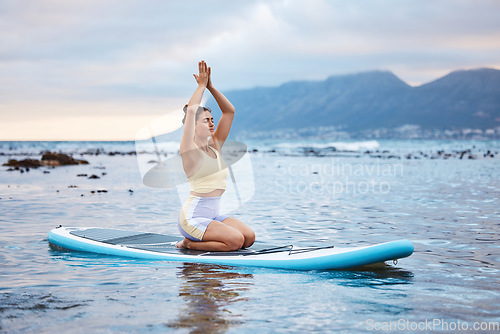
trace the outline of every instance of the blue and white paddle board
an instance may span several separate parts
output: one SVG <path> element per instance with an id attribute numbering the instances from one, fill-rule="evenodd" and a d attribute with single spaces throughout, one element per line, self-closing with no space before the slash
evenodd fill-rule
<path id="1" fill-rule="evenodd" d="M 398 259 L 410 256 L 415 249 L 411 241 L 401 240 L 368 246 L 358 247 L 337 247 L 332 246 L 310 247 L 296 247 L 292 245 L 287 245 L 276 247 L 255 245 L 250 248 L 231 252 L 214 252 L 179 249 L 174 246 L 183 237 L 151 233 L 91 227 L 82 228 L 76 227 L 59 227 L 50 231 L 48 235 L 48 240 L 50 244 L 69 250 L 143 259 L 202 263 L 236 266 L 243 266 L 266 267 L 299 270 L 314 270 L 345 269 Z"/>

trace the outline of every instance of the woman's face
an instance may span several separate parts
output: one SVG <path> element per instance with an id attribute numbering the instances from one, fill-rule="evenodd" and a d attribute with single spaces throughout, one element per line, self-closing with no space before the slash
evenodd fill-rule
<path id="1" fill-rule="evenodd" d="M 205 137 L 205 138 L 210 136 L 214 133 L 215 129 L 213 118 L 210 112 L 208 111 L 204 111 L 199 117 L 196 123 L 195 130 L 196 134 L 201 137 Z"/>

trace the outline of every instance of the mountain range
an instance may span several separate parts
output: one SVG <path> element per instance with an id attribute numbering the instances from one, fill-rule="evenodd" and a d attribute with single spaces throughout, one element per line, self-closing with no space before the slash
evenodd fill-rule
<path id="1" fill-rule="evenodd" d="M 223 92 L 237 109 L 231 133 L 268 132 L 330 127 L 353 133 L 376 129 L 398 128 L 410 124 L 426 130 L 468 129 L 493 129 L 500 126 L 500 70 L 485 68 L 481 69 L 455 71 L 434 81 L 415 87 L 407 84 L 389 71 L 375 71 L 346 75 L 331 76 L 322 81 L 296 81 L 285 83 L 277 87 L 260 87 L 249 89 Z M 216 107 L 215 101 L 211 98 L 207 105 L 212 108 Z"/>

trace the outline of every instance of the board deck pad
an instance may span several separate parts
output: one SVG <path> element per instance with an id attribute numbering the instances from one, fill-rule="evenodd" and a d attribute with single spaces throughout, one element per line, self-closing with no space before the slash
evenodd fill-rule
<path id="1" fill-rule="evenodd" d="M 293 245 L 278 246 L 278 247 L 265 244 L 258 244 L 246 249 L 241 249 L 236 251 L 222 252 L 213 252 L 198 250 L 193 250 L 178 248 L 174 244 L 182 239 L 179 237 L 153 233 L 145 233 L 112 229 L 94 228 L 79 231 L 71 231 L 70 234 L 87 239 L 114 245 L 122 245 L 132 248 L 172 254 L 180 253 L 188 255 L 197 255 L 206 256 L 210 255 L 219 256 L 232 256 L 236 255 L 240 256 L 260 254 L 284 251 L 293 252 Z M 306 250 L 301 249 L 301 251 L 310 251 L 325 248 L 332 248 L 335 246 L 323 246 L 321 247 L 313 247 Z"/>

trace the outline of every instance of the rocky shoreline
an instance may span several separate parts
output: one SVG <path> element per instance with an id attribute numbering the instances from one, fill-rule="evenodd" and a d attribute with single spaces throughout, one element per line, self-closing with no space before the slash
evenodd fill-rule
<path id="1" fill-rule="evenodd" d="M 343 158 L 358 158 L 391 159 L 411 161 L 420 159 L 441 160 L 473 160 L 496 159 L 500 158 L 500 152 L 497 150 L 473 147 L 466 149 L 431 150 L 427 151 L 419 150 L 412 152 L 398 152 L 394 150 L 370 150 L 358 151 L 338 150 L 334 147 L 310 147 L 304 146 L 291 149 L 271 148 L 260 149 L 251 148 L 247 151 L 252 155 L 278 157 L 282 156 L 297 157 L 320 157 Z M 38 154 L 34 153 L 12 152 L 0 152 L 0 157 L 8 158 L 8 162 L 3 164 L 4 171 L 24 173 L 28 172 L 32 169 L 41 169 L 43 174 L 50 174 L 51 170 L 73 165 L 90 165 L 89 161 L 82 159 L 76 159 L 75 156 L 112 157 L 132 157 L 138 154 L 134 151 L 108 151 L 101 148 L 82 152 L 67 153 L 43 151 Z M 99 173 L 85 172 L 80 171 L 75 177 L 82 179 L 96 180 L 106 176 L 107 172 L 103 171 Z M 105 194 L 109 191 L 101 187 L 97 188 L 92 187 L 89 191 L 91 196 Z M 73 181 L 67 188 L 80 188 Z M 138 152 L 139 155 L 146 154 L 154 155 L 154 152 Z M 93 166 L 92 169 L 107 169 L 103 166 Z M 13 156 L 25 158 L 19 160 L 11 159 Z M 135 190 L 127 189 L 128 194 L 132 195 Z M 79 196 L 85 196 L 85 193 L 79 192 Z M 157 161 L 151 160 L 151 165 Z"/>
<path id="2" fill-rule="evenodd" d="M 71 155 L 60 153 L 44 152 L 40 160 L 32 159 L 25 159 L 21 160 L 11 159 L 6 163 L 2 165 L 4 166 L 18 168 L 22 167 L 27 168 L 36 168 L 44 166 L 54 167 L 59 166 L 89 164 L 88 161 L 79 159 L 74 159 Z"/>
<path id="3" fill-rule="evenodd" d="M 303 156 L 326 157 L 349 157 L 354 158 L 367 157 L 381 159 L 394 159 L 405 160 L 428 159 L 449 159 L 466 160 L 489 159 L 496 159 L 500 158 L 500 151 L 489 149 L 477 149 L 474 147 L 468 149 L 456 150 L 447 150 L 428 151 L 420 150 L 413 152 L 395 152 L 388 150 L 368 150 L 360 151 L 338 150 L 334 147 L 329 147 L 321 148 L 304 146 L 306 147 L 298 147 L 293 151 L 276 148 L 265 149 L 249 148 L 248 153 L 253 154 L 280 156 Z M 19 170 L 23 168 L 54 167 L 71 165 L 88 164 L 87 160 L 79 159 L 75 159 L 74 156 L 133 156 L 145 154 L 155 154 L 154 152 L 116 151 L 107 151 L 101 148 L 92 150 L 88 150 L 84 152 L 62 153 L 44 151 L 39 153 L 11 152 L 0 152 L 0 156 L 13 157 L 37 157 L 41 156 L 40 160 L 32 158 L 28 158 L 20 160 L 10 159 L 2 166 L 10 167 L 7 171 Z M 163 156 L 167 157 L 171 154 L 162 153 Z"/>
<path id="4" fill-rule="evenodd" d="M 22 174 L 28 172 L 32 169 L 42 169 L 42 174 L 51 174 L 51 169 L 61 168 L 65 166 L 86 165 L 91 165 L 87 160 L 79 159 L 75 159 L 71 153 L 59 153 L 44 151 L 37 155 L 32 153 L 30 154 L 16 153 L 17 156 L 29 156 L 34 158 L 19 159 L 21 160 L 9 159 L 7 163 L 2 164 L 3 167 L 7 167 L 4 171 L 11 172 L 17 171 Z M 76 178 L 82 178 L 92 180 L 100 179 L 108 174 L 106 172 L 101 172 L 97 174 L 91 173 L 80 173 L 76 174 Z M 108 190 L 101 187 L 88 190 L 91 195 L 97 194 L 98 195 L 108 193 Z M 119 155 L 129 155 L 127 154 L 112 152 L 109 154 L 105 154 L 110 156 Z M 80 188 L 79 186 L 73 183 L 66 188 Z M 103 166 L 95 166 L 91 169 L 107 169 Z M 126 190 L 129 194 L 133 194 L 134 191 L 131 189 Z M 103 154 L 101 150 L 96 150 L 97 155 Z M 41 155 L 40 159 L 36 159 L 33 157 Z M 84 192 L 79 194 L 81 197 L 85 196 Z M 56 189 L 56 193 L 60 193 L 60 189 Z M 6 153 L 0 155 L 11 155 Z"/>
<path id="5" fill-rule="evenodd" d="M 431 152 L 420 151 L 407 153 L 393 152 L 386 150 L 366 150 L 361 152 L 357 151 L 337 150 L 333 147 L 320 149 L 311 147 L 301 147 L 297 153 L 284 152 L 274 149 L 262 151 L 255 149 L 250 150 L 249 153 L 260 153 L 276 155 L 291 156 L 304 156 L 327 157 L 355 157 L 353 158 L 367 157 L 381 159 L 398 159 L 402 160 L 423 159 L 455 159 L 462 160 L 467 159 L 471 160 L 484 159 L 500 158 L 500 152 L 492 150 L 487 150 L 485 151 L 472 149 L 460 150 L 452 150 L 448 151 L 442 150 Z"/>

